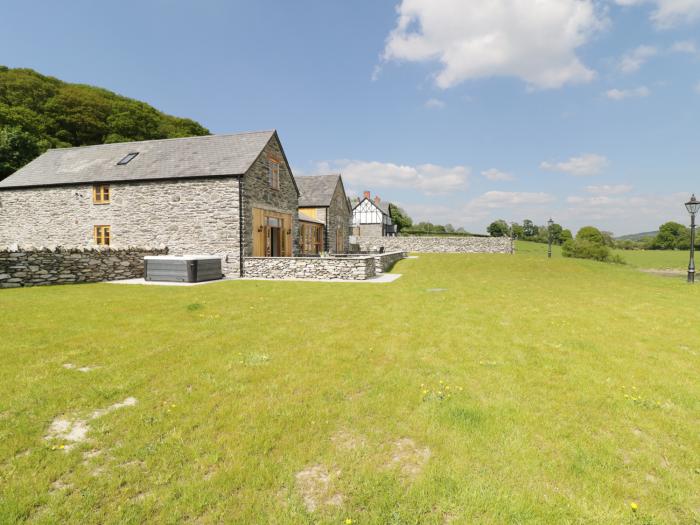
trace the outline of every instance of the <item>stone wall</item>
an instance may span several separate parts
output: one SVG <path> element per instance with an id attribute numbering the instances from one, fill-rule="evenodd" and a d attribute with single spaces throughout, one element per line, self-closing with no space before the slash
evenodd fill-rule
<path id="1" fill-rule="evenodd" d="M 349 246 L 350 224 L 352 216 L 352 211 L 349 207 L 346 195 L 342 184 L 339 183 L 336 187 L 328 212 L 328 216 L 326 220 L 326 251 L 332 253 L 336 253 L 337 241 L 338 232 L 342 237 L 342 248 L 338 253 L 347 253 Z"/>
<path id="2" fill-rule="evenodd" d="M 299 254 L 298 193 L 292 174 L 286 162 L 282 147 L 275 135 L 270 141 L 260 156 L 253 164 L 243 179 L 243 190 L 242 194 L 243 206 L 243 223 L 244 255 L 250 257 L 253 253 L 253 208 L 257 208 L 292 215 L 292 254 Z M 269 157 L 279 161 L 279 176 L 280 182 L 278 190 L 272 189 L 269 183 Z"/>
<path id="3" fill-rule="evenodd" d="M 149 255 L 166 255 L 168 250 L 160 249 L 145 250 L 141 249 L 85 249 L 64 249 L 48 250 L 9 251 L 0 251 L 0 288 L 10 288 L 57 284 L 72 284 L 144 277 L 143 257 Z"/>
<path id="4" fill-rule="evenodd" d="M 390 270 L 394 265 L 397 262 L 407 257 L 407 252 L 403 251 L 399 251 L 395 252 L 391 252 L 375 255 L 373 256 L 375 260 L 375 270 L 377 274 L 380 274 Z"/>
<path id="5" fill-rule="evenodd" d="M 383 235 L 384 231 L 383 224 L 360 224 L 359 229 L 359 236 L 364 237 L 370 239 L 374 242 L 378 242 L 379 239 L 384 239 Z"/>
<path id="6" fill-rule="evenodd" d="M 366 280 L 376 277 L 375 260 L 371 255 L 363 257 L 282 257 L 278 258 L 266 257 L 245 257 L 244 262 L 244 278 L 291 279 L 328 279 L 351 280 Z"/>
<path id="7" fill-rule="evenodd" d="M 434 253 L 513 253 L 513 247 L 511 239 L 506 237 L 440 237 L 406 236 L 376 238 L 361 236 L 357 238 L 362 251 L 373 251 L 382 247 L 388 252 L 400 251 Z"/>
<path id="8" fill-rule="evenodd" d="M 171 255 L 200 254 L 221 256 L 224 273 L 234 276 L 239 275 L 239 180 L 235 177 L 220 177 L 176 180 L 110 183 L 110 204 L 92 204 L 92 184 L 35 188 L 7 189 L 0 191 L 0 249 L 15 246 L 42 248 L 95 248 L 92 229 L 96 225 L 109 225 L 111 229 L 111 248 L 117 249 L 138 246 L 167 247 Z"/>

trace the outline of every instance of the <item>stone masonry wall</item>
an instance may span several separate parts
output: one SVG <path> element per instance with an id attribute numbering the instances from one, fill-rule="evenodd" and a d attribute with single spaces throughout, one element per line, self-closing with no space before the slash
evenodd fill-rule
<path id="1" fill-rule="evenodd" d="M 0 251 L 0 288 L 10 288 L 57 284 L 72 284 L 144 277 L 143 257 L 149 255 L 166 255 L 168 250 L 155 249 L 151 250 L 133 249 L 122 250 L 106 249 L 93 250 L 69 249 L 59 249 L 55 250 L 7 251 Z"/>
<path id="2" fill-rule="evenodd" d="M 375 269 L 377 274 L 383 273 L 389 270 L 393 267 L 395 263 L 407 257 L 407 252 L 401 251 L 395 252 L 390 252 L 382 254 L 374 255 L 375 263 Z"/>
<path id="3" fill-rule="evenodd" d="M 111 226 L 111 248 L 146 247 L 168 248 L 171 255 L 200 254 L 221 256 L 224 273 L 234 276 L 239 275 L 239 180 L 233 177 L 110 183 L 110 204 L 92 204 L 92 184 L 20 189 L 0 190 L 0 249 L 7 247 L 36 248 L 94 248 L 93 225 L 107 225 Z"/>
<path id="4" fill-rule="evenodd" d="M 349 208 L 347 201 L 347 197 L 343 189 L 343 185 L 339 183 L 336 188 L 328 211 L 328 216 L 326 220 L 326 239 L 327 243 L 326 250 L 331 253 L 336 253 L 338 229 L 343 238 L 343 248 L 340 253 L 347 253 L 349 249 L 350 223 L 352 216 L 352 212 Z"/>
<path id="5" fill-rule="evenodd" d="M 365 251 L 377 249 L 383 246 L 386 252 L 399 251 L 433 253 L 513 253 L 513 249 L 511 239 L 506 237 L 428 237 L 418 236 L 370 238 L 362 236 L 358 238 L 361 251 Z"/>
<path id="6" fill-rule="evenodd" d="M 270 141 L 243 179 L 243 220 L 244 256 L 252 256 L 253 250 L 253 218 L 252 211 L 254 207 L 292 215 L 292 237 L 293 243 L 292 254 L 297 255 L 299 251 L 298 234 L 299 229 L 298 220 L 298 193 L 290 170 L 285 161 L 281 145 L 275 136 Z M 280 161 L 280 185 L 279 190 L 271 189 L 268 176 L 268 160 L 271 156 Z"/>
<path id="7" fill-rule="evenodd" d="M 379 242 L 379 240 L 384 238 L 383 235 L 383 224 L 361 224 L 359 227 L 360 237 L 365 237 L 370 239 L 374 242 Z"/>
<path id="8" fill-rule="evenodd" d="M 375 261 L 372 256 L 356 258 L 316 257 L 282 257 L 278 258 L 266 257 L 246 257 L 244 261 L 244 278 L 291 279 L 329 279 L 352 280 L 364 280 L 376 277 Z"/>

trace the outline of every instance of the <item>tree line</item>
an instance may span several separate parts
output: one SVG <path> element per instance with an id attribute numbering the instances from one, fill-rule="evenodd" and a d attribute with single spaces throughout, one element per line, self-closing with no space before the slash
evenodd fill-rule
<path id="1" fill-rule="evenodd" d="M 658 232 L 655 236 L 651 236 L 638 240 L 622 240 L 616 241 L 616 247 L 621 249 L 630 250 L 688 250 L 690 247 L 690 239 L 691 235 L 690 228 L 682 224 L 671 221 L 661 225 Z M 700 241 L 696 239 L 695 246 L 700 248 Z"/>
<path id="2" fill-rule="evenodd" d="M 205 135 L 211 132 L 191 119 L 175 117 L 161 112 L 146 103 L 118 95 L 107 90 L 87 85 L 67 83 L 55 78 L 42 75 L 30 69 L 13 69 L 0 65 L 0 181 L 50 148 L 65 147 Z"/>
<path id="3" fill-rule="evenodd" d="M 500 219 L 491 223 L 487 228 L 489 235 L 493 237 L 511 237 L 522 240 L 543 243 L 549 243 L 550 232 L 553 244 L 560 245 L 573 238 L 572 233 L 569 229 L 565 229 L 559 224 L 555 223 L 550 226 L 542 225 L 536 225 L 532 220 L 528 219 L 523 220 L 522 224 L 514 223 L 509 223 L 502 219 Z"/>
<path id="4" fill-rule="evenodd" d="M 468 232 L 462 227 L 456 227 L 449 223 L 442 225 L 424 221 L 414 223 L 412 219 L 404 209 L 390 202 L 389 207 L 389 213 L 392 220 L 393 224 L 397 226 L 398 233 L 405 235 L 475 235 Z"/>

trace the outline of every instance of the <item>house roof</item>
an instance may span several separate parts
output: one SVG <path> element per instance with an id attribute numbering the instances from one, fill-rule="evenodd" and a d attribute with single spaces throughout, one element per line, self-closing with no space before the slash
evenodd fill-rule
<path id="1" fill-rule="evenodd" d="M 318 219 L 312 217 L 302 212 L 298 212 L 298 217 L 299 221 L 304 222 L 314 223 L 324 225 L 324 222 Z"/>
<path id="2" fill-rule="evenodd" d="M 340 174 L 331 174 L 327 175 L 299 176 L 295 177 L 300 192 L 299 203 L 299 207 L 327 207 L 331 205 L 332 199 L 339 181 L 341 177 Z"/>
<path id="3" fill-rule="evenodd" d="M 385 201 L 381 201 L 378 203 L 371 199 L 363 198 L 358 198 L 354 201 L 353 210 L 357 208 L 360 204 L 366 200 L 379 209 L 384 215 L 390 216 L 389 207 L 390 203 Z"/>
<path id="4" fill-rule="evenodd" d="M 204 177 L 245 174 L 261 153 L 276 132 L 272 130 L 228 135 L 217 135 L 121 143 L 54 149 L 48 151 L 0 182 L 0 189 L 6 188 L 85 183 Z M 139 154 L 124 166 L 116 164 L 130 153 Z"/>

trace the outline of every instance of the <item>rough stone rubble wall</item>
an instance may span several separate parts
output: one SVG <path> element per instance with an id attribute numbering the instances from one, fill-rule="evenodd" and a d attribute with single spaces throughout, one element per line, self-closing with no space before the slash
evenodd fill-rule
<path id="1" fill-rule="evenodd" d="M 252 278 L 287 279 L 295 278 L 312 279 L 364 280 L 373 278 L 382 273 L 389 270 L 396 262 L 408 256 L 405 252 L 395 252 L 365 256 L 298 257 L 288 258 L 252 257 L 244 259 L 244 276 Z"/>
<path id="2" fill-rule="evenodd" d="M 433 253 L 512 253 L 513 249 L 511 239 L 504 237 L 426 237 L 418 236 L 370 238 L 359 236 L 358 241 L 362 251 L 373 250 L 383 247 L 388 252 L 399 251 Z"/>
<path id="3" fill-rule="evenodd" d="M 18 246 L 24 248 L 96 248 L 92 231 L 95 225 L 109 225 L 111 229 L 111 249 L 121 249 L 132 247 L 167 247 L 171 255 L 199 254 L 222 256 L 224 274 L 235 276 L 239 274 L 239 180 L 233 177 L 110 183 L 110 204 L 92 204 L 92 184 L 38 188 L 0 190 L 0 249 Z"/>
<path id="4" fill-rule="evenodd" d="M 149 255 L 166 255 L 168 250 L 160 249 L 126 249 L 122 250 L 108 249 L 101 250 L 59 249 L 55 250 L 0 251 L 0 288 L 10 288 L 57 284 L 73 284 L 144 277 L 144 268 L 143 257 Z"/>
<path id="5" fill-rule="evenodd" d="M 401 251 L 396 252 L 390 252 L 378 255 L 374 255 L 375 263 L 375 270 L 377 274 L 383 273 L 391 269 L 394 265 L 398 261 L 407 257 L 407 252 Z"/>
<path id="6" fill-rule="evenodd" d="M 244 258 L 244 277 L 251 278 L 286 279 L 331 279 L 354 280 L 366 280 L 376 276 L 374 257 L 350 258 L 322 257 L 283 257 L 279 258 L 263 257 Z"/>
<path id="7" fill-rule="evenodd" d="M 242 187 L 244 256 L 253 256 L 253 208 L 257 208 L 292 215 L 292 255 L 299 254 L 299 245 L 298 198 L 297 189 L 291 172 L 285 162 L 281 144 L 273 137 L 262 153 L 243 178 Z M 271 189 L 268 178 L 269 172 L 269 158 L 280 160 L 279 186 L 278 190 Z"/>

